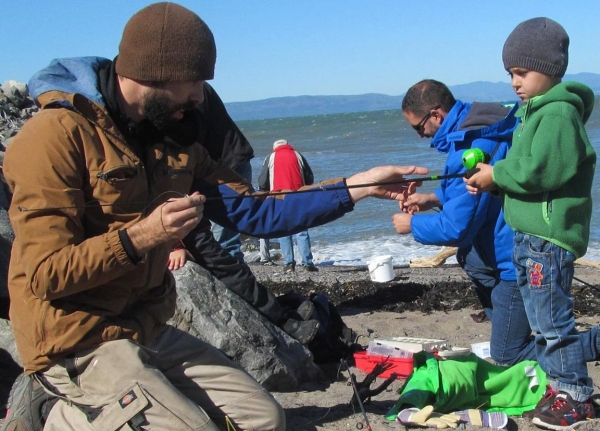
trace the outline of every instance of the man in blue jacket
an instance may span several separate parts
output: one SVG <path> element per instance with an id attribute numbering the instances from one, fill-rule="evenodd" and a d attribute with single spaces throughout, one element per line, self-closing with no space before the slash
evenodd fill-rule
<path id="1" fill-rule="evenodd" d="M 458 247 L 457 260 L 471 280 L 480 301 L 492 325 L 490 346 L 492 359 L 500 364 L 512 365 L 523 360 L 537 359 L 530 328 L 516 280 L 516 272 L 512 262 L 513 232 L 505 222 L 500 199 L 490 195 L 469 195 L 461 177 L 442 181 L 433 194 L 415 193 L 399 204 L 403 212 L 393 215 L 395 230 L 401 234 L 412 233 L 415 240 L 422 244 Z M 410 87 L 403 100 L 402 109 L 404 117 L 420 136 L 432 138 L 431 146 L 447 156 L 443 175 L 467 172 L 462 160 L 465 150 L 479 148 L 490 157 L 490 165 L 505 157 L 510 147 L 512 134 L 517 124 L 513 109 L 497 103 L 466 103 L 456 100 L 445 84 L 434 80 L 424 80 Z M 582 334 L 586 360 L 591 361 L 599 357 L 596 342 L 598 327 Z M 415 215 L 413 214 L 439 208 L 439 211 Z"/>

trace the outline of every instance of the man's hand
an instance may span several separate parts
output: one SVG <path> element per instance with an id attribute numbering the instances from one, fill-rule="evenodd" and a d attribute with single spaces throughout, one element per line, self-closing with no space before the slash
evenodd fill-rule
<path id="1" fill-rule="evenodd" d="M 397 213 L 392 216 L 392 220 L 396 231 L 399 234 L 406 234 L 411 233 L 412 229 L 411 228 L 411 224 L 412 214 L 401 213 Z"/>
<path id="2" fill-rule="evenodd" d="M 206 200 L 204 196 L 195 191 L 192 195 L 181 198 L 172 199 L 161 205 L 155 209 L 144 219 L 127 229 L 127 233 L 138 255 L 142 256 L 151 249 L 166 242 L 173 243 L 184 238 L 201 220 L 203 211 L 203 205 Z"/>
<path id="3" fill-rule="evenodd" d="M 475 194 L 484 192 L 488 192 L 497 189 L 496 185 L 493 181 L 492 172 L 493 168 L 491 165 L 480 163 L 478 163 L 476 167 L 477 171 L 472 175 L 468 178 L 463 178 L 463 180 L 466 184 L 467 191 L 471 194 Z"/>
<path id="4" fill-rule="evenodd" d="M 420 184 L 414 182 L 397 184 L 381 185 L 375 183 L 397 181 L 403 180 L 405 175 L 410 175 L 414 174 L 419 175 L 428 174 L 428 168 L 412 166 L 381 166 L 353 175 L 345 181 L 348 186 L 360 184 L 368 184 L 373 183 L 374 185 L 365 187 L 355 188 L 349 188 L 349 193 L 353 201 L 356 202 L 366 197 L 374 197 L 383 199 L 406 200 L 407 196 L 413 193 Z"/>
<path id="5" fill-rule="evenodd" d="M 400 209 L 404 212 L 409 214 L 413 214 L 420 211 L 426 211 L 431 209 L 435 207 L 440 207 L 441 204 L 438 198 L 434 193 L 426 194 L 417 193 L 413 193 L 408 196 L 404 201 L 400 202 Z"/>

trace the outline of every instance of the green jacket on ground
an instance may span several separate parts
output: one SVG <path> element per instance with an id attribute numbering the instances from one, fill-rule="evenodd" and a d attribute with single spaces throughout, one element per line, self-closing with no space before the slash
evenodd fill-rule
<path id="1" fill-rule="evenodd" d="M 433 405 L 435 412 L 444 413 L 473 408 L 489 411 L 501 411 L 509 415 L 519 415 L 534 408 L 542 397 L 546 389 L 547 381 L 546 375 L 536 361 L 523 361 L 510 367 L 496 365 L 478 357 L 474 353 L 443 360 L 439 360 L 427 351 L 414 354 L 414 371 L 407 381 L 396 404 L 386 414 L 387 420 L 395 420 L 396 416 L 405 405 L 421 408 L 427 405 Z"/>
<path id="2" fill-rule="evenodd" d="M 578 258 L 585 254 L 588 246 L 592 208 L 591 190 L 596 161 L 596 155 L 584 127 L 593 109 L 594 95 L 591 89 L 577 82 L 564 82 L 555 86 L 543 95 L 532 99 L 514 115 L 521 117 L 521 123 L 514 133 L 512 147 L 505 159 L 497 162 L 493 169 L 493 178 L 503 195 L 505 219 L 513 230 L 543 238 L 573 253 Z"/>

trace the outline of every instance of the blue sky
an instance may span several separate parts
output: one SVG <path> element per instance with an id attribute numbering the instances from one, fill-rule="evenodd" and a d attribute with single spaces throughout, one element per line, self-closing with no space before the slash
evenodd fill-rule
<path id="1" fill-rule="evenodd" d="M 502 44 L 510 32 L 520 21 L 537 16 L 547 16 L 561 23 L 571 37 L 570 63 L 567 73 L 591 72 L 600 73 L 600 55 L 597 46 L 600 41 L 600 3 L 596 0 L 505 0 L 501 1 L 431 0 L 424 2 L 401 0 L 288 0 L 269 1 L 252 0 L 182 0 L 178 2 L 199 14 L 214 32 L 218 52 L 215 79 L 211 82 L 225 102 L 257 100 L 273 97 L 305 95 L 351 95 L 369 93 L 401 95 L 414 83 L 424 78 L 434 78 L 453 85 L 476 81 L 509 82 L 501 61 Z M 0 83 L 10 78 L 26 83 L 31 75 L 57 57 L 95 55 L 113 58 L 118 52 L 118 46 L 124 25 L 133 14 L 153 1 L 127 0 L 2 0 Z"/>

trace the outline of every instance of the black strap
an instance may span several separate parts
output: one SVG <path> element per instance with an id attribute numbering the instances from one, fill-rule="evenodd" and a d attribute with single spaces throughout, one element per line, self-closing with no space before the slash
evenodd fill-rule
<path id="1" fill-rule="evenodd" d="M 126 230 L 123 229 L 118 231 L 119 238 L 127 255 L 133 264 L 137 265 L 142 259 L 138 256 L 129 236 Z"/>

